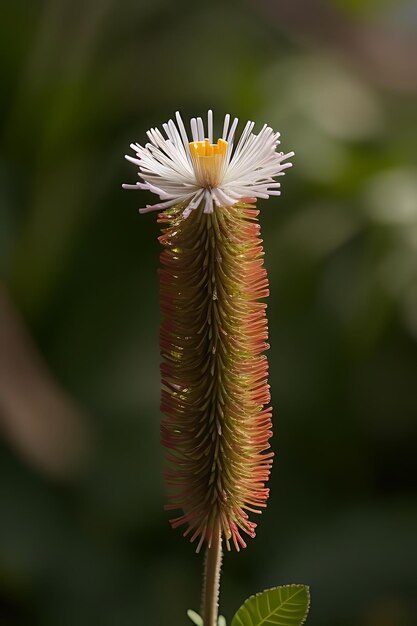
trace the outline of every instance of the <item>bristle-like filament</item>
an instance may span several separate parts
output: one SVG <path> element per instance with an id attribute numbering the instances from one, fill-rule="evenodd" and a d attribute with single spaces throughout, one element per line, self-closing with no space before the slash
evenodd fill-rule
<path id="1" fill-rule="evenodd" d="M 273 453 L 268 451 L 271 432 L 271 416 L 269 387 L 267 383 L 268 365 L 264 352 L 268 348 L 267 337 L 266 303 L 259 301 L 268 295 L 268 281 L 263 262 L 263 251 L 256 209 L 244 204 L 218 209 L 211 215 L 197 209 L 185 220 L 180 207 L 159 215 L 159 220 L 163 225 L 160 279 L 161 311 L 162 318 L 160 331 L 162 391 L 161 409 L 165 416 L 161 426 L 161 439 L 167 450 L 168 465 L 166 475 L 169 497 L 168 509 L 182 511 L 171 522 L 173 527 L 186 525 L 185 534 L 193 541 L 198 540 L 197 551 L 205 541 L 210 544 L 213 529 L 219 525 L 228 550 L 232 541 L 237 550 L 246 546 L 240 531 L 254 538 L 256 524 L 249 520 L 248 512 L 260 513 L 268 497 L 268 489 L 264 486 L 269 476 Z"/>

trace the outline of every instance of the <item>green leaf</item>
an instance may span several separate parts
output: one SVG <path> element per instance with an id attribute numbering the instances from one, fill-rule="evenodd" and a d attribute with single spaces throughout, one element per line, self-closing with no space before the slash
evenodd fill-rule
<path id="1" fill-rule="evenodd" d="M 265 626 L 269 625 L 280 626 L 300 626 L 304 623 L 308 613 L 310 604 L 310 599 L 309 588 L 304 585 L 287 585 L 270 589 L 250 597 L 239 609 L 233 618 L 231 626 Z"/>
<path id="2" fill-rule="evenodd" d="M 202 617 L 197 613 L 191 609 L 187 611 L 187 614 L 191 621 L 197 626 L 204 626 Z M 218 619 L 218 626 L 227 626 L 225 617 L 221 615 L 220 615 Z"/>
<path id="3" fill-rule="evenodd" d="M 188 616 L 195 626 L 203 626 L 203 621 L 199 614 L 194 611 L 190 609 L 186 612 Z"/>

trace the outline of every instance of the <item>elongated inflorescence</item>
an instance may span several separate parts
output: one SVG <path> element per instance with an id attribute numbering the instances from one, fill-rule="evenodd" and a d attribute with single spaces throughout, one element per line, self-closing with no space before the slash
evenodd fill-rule
<path id="1" fill-rule="evenodd" d="M 241 533 L 254 537 L 256 525 L 248 515 L 261 512 L 268 497 L 267 481 L 273 456 L 269 449 L 271 418 L 267 360 L 263 353 L 267 347 L 266 305 L 261 300 L 268 295 L 268 284 L 263 262 L 263 252 L 255 206 L 243 203 L 281 194 L 278 180 L 292 164 L 286 160 L 295 153 L 278 152 L 280 134 L 265 124 L 256 134 L 254 122 L 248 120 L 241 133 L 237 133 L 238 119 L 225 114 L 222 133 L 214 134 L 212 110 L 208 110 L 206 126 L 201 117 L 191 119 L 188 132 L 179 112 L 163 126 L 164 134 L 155 127 L 148 132 L 148 144 L 131 143 L 135 156 L 125 156 L 138 167 L 138 181 L 124 188 L 148 190 L 160 197 L 160 202 L 141 208 L 141 212 L 160 210 L 159 221 L 163 224 L 160 284 L 161 296 L 162 411 L 165 415 L 162 425 L 162 440 L 168 451 L 166 478 L 169 490 L 168 508 L 178 512 L 171 522 L 174 527 L 186 526 L 184 534 L 197 541 L 197 551 L 205 541 L 209 547 L 224 538 L 229 549 L 232 542 L 238 550 L 246 545 Z"/>
<path id="2" fill-rule="evenodd" d="M 211 212 L 193 211 L 184 219 L 183 206 L 172 207 L 158 217 L 164 231 L 159 240 L 164 248 L 161 254 L 160 286 L 162 319 L 160 332 L 162 389 L 161 408 L 165 416 L 161 428 L 162 441 L 167 450 L 166 480 L 169 494 L 168 509 L 178 511 L 171 523 L 173 527 L 186 526 L 184 534 L 197 541 L 197 551 L 205 541 L 210 545 L 214 529 L 220 528 L 228 549 L 233 542 L 237 550 L 246 545 L 241 533 L 254 537 L 256 524 L 249 519 L 249 514 L 260 513 L 268 497 L 268 490 L 265 486 L 271 468 L 273 453 L 268 451 L 271 434 L 271 416 L 269 387 L 267 383 L 268 364 L 264 352 L 267 348 L 266 304 L 261 300 L 268 295 L 268 281 L 263 262 L 263 251 L 256 209 L 252 205 L 238 204 Z"/>

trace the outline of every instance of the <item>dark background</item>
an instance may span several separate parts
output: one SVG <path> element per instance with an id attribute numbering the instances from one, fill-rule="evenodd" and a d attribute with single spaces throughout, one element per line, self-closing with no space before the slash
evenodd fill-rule
<path id="1" fill-rule="evenodd" d="M 121 191 L 121 183 L 136 180 L 135 168 L 122 159 L 131 141 L 143 142 L 147 128 L 161 125 L 179 108 L 185 118 L 213 109 L 218 122 L 226 112 L 281 130 L 283 151 L 295 150 L 294 167 L 283 180 L 283 197 L 259 202 L 271 289 L 269 304 L 271 377 L 277 457 L 272 476 L 270 506 L 259 520 L 258 537 L 240 554 L 225 555 L 221 607 L 228 619 L 249 594 L 277 584 L 300 582 L 311 584 L 313 600 L 309 626 L 416 626 L 417 575 L 416 423 L 417 411 L 417 70 L 416 5 L 412 2 L 341 0 L 256 0 L 221 2 L 117 0 L 21 0 L 2 3 L 0 25 L 1 116 L 0 191 L 0 424 L 0 623 L 5 626 L 89 626 L 178 625 L 187 623 L 186 608 L 199 608 L 201 559 L 181 534 L 170 530 L 164 510 L 163 455 L 159 444 L 158 253 L 156 215 L 139 216 L 136 209 L 152 199 L 148 194 Z"/>

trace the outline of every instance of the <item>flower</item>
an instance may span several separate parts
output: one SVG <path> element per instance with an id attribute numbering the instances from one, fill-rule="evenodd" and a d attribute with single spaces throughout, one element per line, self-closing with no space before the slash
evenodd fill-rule
<path id="1" fill-rule="evenodd" d="M 242 533 L 254 538 L 256 525 L 248 516 L 266 507 L 269 491 L 265 485 L 269 477 L 273 457 L 269 442 L 272 431 L 267 359 L 264 353 L 267 349 L 268 329 L 264 299 L 269 294 L 267 273 L 263 265 L 263 249 L 255 200 L 280 194 L 274 177 L 282 175 L 290 163 L 283 163 L 291 154 L 276 153 L 279 135 L 265 125 L 257 136 L 252 133 L 254 122 L 248 122 L 235 147 L 233 143 L 238 120 L 234 120 L 229 131 L 230 115 L 225 116 L 222 138 L 213 143 L 213 116 L 209 110 L 207 139 L 201 117 L 191 119 L 192 143 L 188 139 L 180 114 L 176 113 L 177 127 L 171 119 L 164 127 L 166 140 L 157 128 L 149 131 L 150 144 L 131 144 L 138 158 L 125 157 L 139 167 L 139 176 L 145 181 L 123 187 L 149 190 L 159 195 L 163 201 L 140 211 L 160 210 L 158 221 L 162 226 L 160 285 L 161 322 L 160 330 L 161 374 L 161 410 L 164 415 L 161 425 L 161 440 L 167 451 L 165 476 L 168 493 L 167 509 L 179 511 L 171 521 L 173 527 L 186 526 L 184 535 L 197 542 L 197 552 L 205 542 L 210 547 L 213 537 L 221 535 L 229 550 L 232 544 L 239 550 L 246 545 Z"/>
<path id="2" fill-rule="evenodd" d="M 158 195 L 162 201 L 139 210 L 143 213 L 181 205 L 184 217 L 188 217 L 193 210 L 202 205 L 205 213 L 212 213 L 215 207 L 232 206 L 242 198 L 246 197 L 267 199 L 270 195 L 280 195 L 280 184 L 273 179 L 284 174 L 284 170 L 293 164 L 284 161 L 295 153 L 276 152 L 280 135 L 265 124 L 258 134 L 252 133 L 255 123 L 249 120 L 235 146 L 235 137 L 238 121 L 236 117 L 230 126 L 230 114 L 225 115 L 221 139 L 213 144 L 213 115 L 210 109 L 207 116 L 207 134 L 201 117 L 191 119 L 191 143 L 180 114 L 176 112 L 176 125 L 173 119 L 163 125 L 166 139 L 157 127 L 148 131 L 149 142 L 144 147 L 137 143 L 130 144 L 137 157 L 126 155 L 127 159 L 139 167 L 138 175 L 145 182 L 138 182 L 134 185 L 124 184 L 123 188 L 148 190 Z"/>

